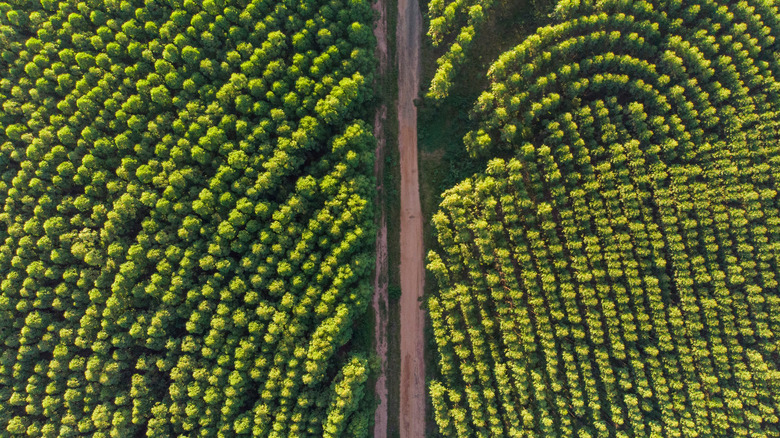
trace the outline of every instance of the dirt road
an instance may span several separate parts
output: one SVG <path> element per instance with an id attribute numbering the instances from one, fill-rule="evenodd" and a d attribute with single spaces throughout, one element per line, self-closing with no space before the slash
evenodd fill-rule
<path id="1" fill-rule="evenodd" d="M 375 167 L 374 171 L 377 185 L 377 197 L 380 210 L 378 229 L 376 240 L 376 259 L 374 285 L 374 292 L 372 303 L 375 318 L 375 351 L 380 363 L 380 367 L 375 386 L 375 393 L 379 401 L 375 414 L 374 433 L 375 438 L 387 438 L 388 410 L 387 365 L 388 343 L 388 266 L 387 227 L 384 203 L 383 177 L 384 173 L 384 150 L 386 142 L 384 134 L 384 124 L 387 114 L 387 106 L 383 103 L 376 111 L 374 122 L 374 131 L 377 141 Z M 380 79 L 386 73 L 388 56 L 387 43 L 386 0 L 377 0 L 372 6 L 378 13 L 374 28 L 374 34 L 377 40 L 378 72 Z"/>
<path id="2" fill-rule="evenodd" d="M 401 317 L 400 328 L 401 334 L 400 351 L 401 357 L 400 420 L 400 438 L 421 438 L 425 436 L 425 374 L 423 353 L 424 345 L 424 313 L 420 307 L 424 278 L 422 220 L 419 190 L 417 142 L 417 111 L 413 101 L 419 96 L 420 61 L 419 57 L 422 20 L 417 0 L 398 0 L 397 39 L 398 71 L 398 110 L 401 183 L 400 266 L 401 288 L 400 311 Z"/>

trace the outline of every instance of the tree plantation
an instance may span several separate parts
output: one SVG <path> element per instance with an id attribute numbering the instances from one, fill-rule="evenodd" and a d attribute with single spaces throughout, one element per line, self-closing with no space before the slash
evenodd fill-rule
<path id="1" fill-rule="evenodd" d="M 373 405 L 364 401 L 370 361 L 350 347 L 353 324 L 363 313 L 371 292 L 369 280 L 373 262 L 373 134 L 362 118 L 367 115 L 374 61 L 370 3 L 366 0 L 83 0 L 8 0 L 0 3 L 0 340 L 0 435 L 125 437 L 220 436 L 367 436 Z"/>
<path id="2" fill-rule="evenodd" d="M 460 66 L 465 63 L 470 54 L 469 50 L 473 40 L 492 11 L 496 0 L 454 0 L 445 2 L 444 0 L 430 0 L 428 5 L 430 22 L 427 34 L 434 46 L 447 45 L 447 51 L 437 59 L 437 68 L 428 90 L 427 97 L 437 100 L 448 96 L 457 72 Z"/>
<path id="3" fill-rule="evenodd" d="M 779 15 L 775 1 L 679 1 L 571 0 L 558 3 L 552 22 L 503 55 L 490 67 L 490 88 L 477 99 L 472 115 L 479 125 L 463 139 L 471 153 L 493 156 L 486 169 L 447 191 L 434 221 L 440 246 L 429 254 L 429 267 L 439 282 L 439 291 L 427 302 L 437 348 L 437 374 L 429 386 L 437 425 L 443 436 L 634 437 L 780 437 L 780 295 L 777 288 L 780 275 L 780 116 Z M 456 15 L 474 17 L 472 2 L 456 1 L 447 6 L 434 0 L 430 10 L 448 8 Z"/>

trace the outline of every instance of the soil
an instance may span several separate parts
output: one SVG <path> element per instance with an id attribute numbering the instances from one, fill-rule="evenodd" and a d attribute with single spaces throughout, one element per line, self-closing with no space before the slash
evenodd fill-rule
<path id="1" fill-rule="evenodd" d="M 372 4 L 372 8 L 377 12 L 377 18 L 373 29 L 375 37 L 377 41 L 377 50 L 379 65 L 379 74 L 381 75 L 386 72 L 388 56 L 387 43 L 387 29 L 386 6 L 385 0 L 377 0 Z"/>
<path id="2" fill-rule="evenodd" d="M 401 293 L 400 303 L 401 359 L 400 416 L 400 438 L 420 438 L 425 436 L 425 413 L 424 314 L 421 304 L 424 282 L 423 227 L 419 188 L 417 138 L 417 109 L 414 103 L 418 96 L 421 66 L 419 57 L 422 19 L 417 0 L 398 0 L 397 41 L 398 67 L 398 111 L 401 184 L 400 265 Z"/>
<path id="3" fill-rule="evenodd" d="M 376 111 L 374 123 L 374 131 L 377 141 L 375 167 L 374 171 L 377 184 L 377 197 L 380 208 L 380 214 L 376 239 L 376 259 L 374 285 L 374 292 L 372 303 L 375 318 L 374 340 L 376 355 L 380 363 L 380 367 L 375 386 L 375 393 L 379 401 L 375 414 L 374 433 L 374 438 L 387 438 L 388 412 L 387 360 L 388 348 L 388 262 L 387 229 L 382 182 L 383 182 L 385 137 L 383 128 L 387 113 L 387 106 L 383 104 Z M 386 73 L 388 56 L 387 49 L 387 33 L 386 6 L 384 0 L 378 0 L 372 5 L 378 14 L 374 29 L 374 34 L 377 41 L 377 54 L 379 62 L 378 71 L 380 77 Z"/>
<path id="4" fill-rule="evenodd" d="M 380 367 L 375 386 L 375 393 L 379 401 L 375 414 L 374 433 L 374 438 L 386 438 L 388 421 L 388 389 L 387 385 L 388 325 L 389 306 L 388 301 L 388 259 L 387 236 L 387 225 L 381 186 L 383 169 L 383 150 L 385 146 L 385 140 L 382 129 L 387 110 L 386 106 L 382 105 L 376 112 L 374 127 L 377 140 L 375 174 L 377 179 L 379 203 L 381 209 L 376 240 L 376 259 L 374 285 L 374 292 L 372 305 L 375 317 L 374 340 L 376 355 L 380 363 Z"/>

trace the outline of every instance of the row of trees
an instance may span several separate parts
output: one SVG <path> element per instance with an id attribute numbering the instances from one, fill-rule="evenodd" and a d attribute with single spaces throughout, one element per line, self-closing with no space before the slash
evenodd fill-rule
<path id="1" fill-rule="evenodd" d="M 459 67 L 466 61 L 472 41 L 491 11 L 495 0 L 455 0 L 446 2 L 442 0 L 430 0 L 428 7 L 428 14 L 430 19 L 429 28 L 427 33 L 435 47 L 444 43 L 448 44 L 447 51 L 437 59 L 438 66 L 430 85 L 427 97 L 438 100 L 447 97 Z"/>
<path id="2" fill-rule="evenodd" d="M 0 313 L 0 405 L 0 429 L 5 434 L 36 436 L 172 436 L 197 433 L 202 436 L 367 436 L 370 416 L 364 387 L 371 368 L 366 358 L 348 352 L 354 321 L 363 314 L 369 295 L 373 237 L 373 137 L 370 126 L 361 120 L 371 96 L 374 45 L 369 1 L 307 1 L 167 2 L 12 2 L 0 4 L 0 102 Z"/>
<path id="3" fill-rule="evenodd" d="M 440 54 L 436 61 L 437 67 L 426 94 L 427 98 L 435 102 L 447 98 L 458 80 L 458 73 L 468 64 L 483 72 L 484 67 L 482 59 L 485 54 L 484 50 L 505 49 L 505 44 L 514 40 L 511 35 L 526 34 L 533 31 L 540 23 L 547 23 L 554 0 L 535 0 L 523 3 L 510 3 L 492 0 L 428 0 L 428 39 Z M 479 45 L 479 50 L 474 46 Z"/>
<path id="4" fill-rule="evenodd" d="M 563 2 L 556 11 L 562 22 L 545 28 L 502 57 L 491 68 L 492 87 L 475 104 L 474 116 L 481 126 L 464 139 L 473 153 L 510 152 L 515 158 L 491 160 L 485 172 L 449 189 L 434 220 L 440 248 L 429 253 L 429 268 L 438 278 L 440 290 L 428 303 L 439 354 L 439 375 L 429 386 L 440 431 L 447 436 L 780 436 L 780 379 L 775 338 L 780 329 L 777 246 L 780 241 L 777 160 L 778 64 L 773 55 L 780 29 L 776 7 L 756 1 L 725 5 L 714 2 L 612 2 Z"/>

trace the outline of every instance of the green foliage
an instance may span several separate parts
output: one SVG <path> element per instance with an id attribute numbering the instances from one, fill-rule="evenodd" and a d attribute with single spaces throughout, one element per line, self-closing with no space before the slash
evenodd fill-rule
<path id="1" fill-rule="evenodd" d="M 495 0 L 455 0 L 451 1 L 439 0 L 431 0 L 428 4 L 430 21 L 428 34 L 434 46 L 438 46 L 446 41 L 448 48 L 444 55 L 437 59 L 438 67 L 432 80 L 427 96 L 436 100 L 442 99 L 448 96 L 451 87 L 458 67 L 465 62 L 470 45 L 476 33 L 486 19 L 485 14 L 490 12 L 494 5 Z"/>
<path id="2" fill-rule="evenodd" d="M 438 65 L 425 96 L 435 102 L 444 100 L 449 97 L 462 71 L 468 76 L 474 73 L 467 72 L 477 66 L 482 70 L 482 58 L 491 50 L 502 51 L 505 43 L 512 42 L 517 34 L 525 34 L 525 28 L 532 30 L 538 26 L 549 22 L 549 13 L 557 2 L 553 0 L 497 1 L 493 0 L 429 0 L 428 5 L 429 27 L 427 33 L 430 41 L 440 54 L 436 61 Z"/>
<path id="3" fill-rule="evenodd" d="M 334 438 L 344 436 L 345 430 L 349 424 L 350 414 L 357 409 L 363 397 L 363 386 L 368 376 L 368 363 L 366 359 L 355 357 L 341 370 L 333 385 L 333 394 L 328 410 L 327 419 L 323 428 L 323 437 Z M 359 432 L 352 430 L 350 436 L 356 436 Z M 354 425 L 353 429 L 359 427 Z"/>
<path id="4" fill-rule="evenodd" d="M 353 322 L 363 314 L 369 296 L 373 238 L 373 134 L 365 119 L 374 64 L 370 3 L 362 0 L 273 1 L 55 2 L 48 1 L 0 3 L 0 236 L 0 435 L 125 437 L 144 436 L 365 436 L 370 416 L 361 407 L 368 373 L 367 360 L 347 354 Z"/>
<path id="5" fill-rule="evenodd" d="M 429 385 L 437 424 L 444 436 L 569 436 L 590 437 L 669 436 L 780 436 L 780 372 L 776 336 L 780 332 L 777 246 L 780 241 L 778 114 L 780 102 L 778 43 L 780 16 L 773 2 L 639 2 L 611 1 L 561 1 L 555 13 L 557 23 L 543 28 L 498 59 L 490 69 L 491 88 L 476 101 L 473 114 L 480 126 L 463 139 L 472 154 L 497 155 L 482 172 L 448 190 L 434 219 L 440 248 L 429 253 L 429 270 L 436 275 L 441 290 L 427 302 L 438 352 L 438 377 Z"/>

